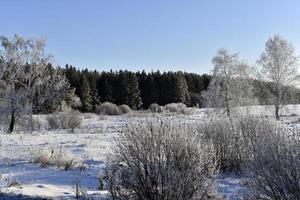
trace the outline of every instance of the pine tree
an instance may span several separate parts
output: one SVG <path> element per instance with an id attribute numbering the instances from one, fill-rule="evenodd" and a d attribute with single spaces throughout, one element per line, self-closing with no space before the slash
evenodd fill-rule
<path id="1" fill-rule="evenodd" d="M 86 112 L 92 110 L 92 102 L 91 91 L 89 83 L 86 77 L 84 76 L 86 75 L 82 75 L 81 82 L 81 89 L 80 94 L 81 94 L 80 96 L 82 104 L 82 110 Z"/>
<path id="2" fill-rule="evenodd" d="M 97 80 L 99 76 L 99 73 L 96 71 L 88 71 L 88 69 L 86 69 L 81 73 L 87 78 L 90 88 L 90 92 L 91 100 L 92 110 L 94 110 L 96 105 L 98 105 L 100 103 L 100 99 L 98 93 L 97 84 Z"/>
<path id="3" fill-rule="evenodd" d="M 174 102 L 181 102 L 187 104 L 189 103 L 190 98 L 188 90 L 188 86 L 185 78 L 182 73 L 183 72 L 179 72 L 175 74 L 174 87 Z"/>
<path id="4" fill-rule="evenodd" d="M 113 87 L 115 80 L 116 79 L 114 74 L 112 73 L 114 72 L 102 72 L 100 75 L 99 79 L 97 81 L 97 86 L 98 92 L 100 99 L 101 102 L 110 102 L 115 103 L 113 92 Z"/>
<path id="5" fill-rule="evenodd" d="M 144 71 L 140 72 L 137 72 L 136 74 L 138 81 L 139 87 L 141 94 L 141 98 L 143 103 L 142 106 L 144 108 L 148 108 L 150 104 L 158 102 L 158 91 L 157 86 L 154 80 L 153 76 L 153 72 L 148 74 Z"/>
<path id="6" fill-rule="evenodd" d="M 119 71 L 118 74 L 115 84 L 114 89 L 114 93 L 115 103 L 120 105 L 121 104 L 125 104 L 129 106 L 134 109 L 140 108 L 142 104 L 139 87 L 136 75 L 132 72 L 129 72 L 125 70 L 126 71 Z"/>
<path id="7" fill-rule="evenodd" d="M 140 91 L 137 79 L 135 74 L 131 72 L 128 72 L 127 75 L 127 88 L 126 93 L 127 91 L 126 98 L 126 104 L 130 106 L 131 108 L 135 109 L 140 108 L 141 104 L 142 106 L 142 101 L 140 95 Z"/>

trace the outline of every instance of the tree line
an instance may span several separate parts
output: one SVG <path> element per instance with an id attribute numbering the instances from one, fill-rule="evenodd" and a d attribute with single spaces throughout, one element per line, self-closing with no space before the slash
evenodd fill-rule
<path id="1" fill-rule="evenodd" d="M 211 79 L 211 76 L 206 74 L 202 75 L 178 71 L 179 72 L 163 72 L 157 71 L 148 73 L 144 71 L 132 72 L 125 70 L 103 72 L 93 71 L 87 69 L 81 70 L 67 64 L 63 70 L 69 82 L 71 87 L 75 88 L 75 94 L 81 99 L 82 107 L 81 106 L 82 111 L 93 111 L 98 104 L 102 102 L 111 102 L 118 105 L 125 104 L 134 109 L 148 108 L 150 104 L 155 103 L 162 105 L 175 102 L 181 102 L 191 106 L 203 106 L 203 99 L 201 96 L 201 92 L 207 89 Z"/>

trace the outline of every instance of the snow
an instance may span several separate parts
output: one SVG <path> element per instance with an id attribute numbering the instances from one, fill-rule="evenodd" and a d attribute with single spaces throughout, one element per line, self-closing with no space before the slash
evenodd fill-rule
<path id="1" fill-rule="evenodd" d="M 222 198 L 233 200 L 238 200 L 243 199 L 243 196 L 245 188 L 243 185 L 243 180 L 242 176 L 234 173 L 227 173 L 225 174 L 221 174 L 218 178 L 218 191 L 220 194 Z"/>
<path id="2" fill-rule="evenodd" d="M 108 191 L 98 191 L 98 177 L 105 166 L 107 155 L 111 152 L 111 148 L 115 138 L 118 137 L 119 131 L 128 123 L 136 122 L 138 120 L 143 120 L 156 115 L 139 112 L 132 114 L 117 116 L 99 116 L 92 114 L 82 114 L 83 122 L 80 129 L 76 129 L 73 133 L 67 130 L 50 131 L 46 124 L 44 115 L 33 116 L 42 122 L 42 131 L 27 132 L 20 130 L 13 134 L 0 134 L 1 140 L 0 171 L 0 188 L 1 192 L 9 194 L 8 199 L 23 199 L 17 194 L 27 195 L 33 197 L 44 197 L 52 199 L 74 199 L 74 186 L 77 184 L 84 188 L 89 195 L 93 196 L 94 199 L 108 199 Z M 38 164 L 33 164 L 29 162 L 33 152 L 37 149 L 49 148 L 50 147 L 63 147 L 68 156 L 75 159 L 76 163 L 84 163 L 86 169 L 81 171 L 76 167 L 70 170 L 59 169 L 56 167 L 42 167 Z M 218 178 L 218 191 L 221 197 L 230 200 L 236 200 L 240 199 L 244 189 L 242 175 L 230 174 L 221 174 Z M 194 122 L 209 117 L 210 109 L 197 109 L 192 115 L 172 115 L 167 117 L 188 122 Z M 284 108 L 282 111 L 284 118 L 288 123 L 299 124 L 300 105 L 291 105 Z M 238 108 L 246 114 L 253 114 L 263 116 L 273 116 L 272 107 L 260 106 L 254 106 L 249 108 L 244 107 Z M 11 183 L 17 183 L 10 186 Z"/>

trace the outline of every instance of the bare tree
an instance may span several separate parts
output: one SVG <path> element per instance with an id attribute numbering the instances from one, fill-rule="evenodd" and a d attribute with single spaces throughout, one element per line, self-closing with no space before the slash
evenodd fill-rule
<path id="1" fill-rule="evenodd" d="M 298 84 L 299 75 L 298 74 L 297 69 L 299 65 L 298 58 L 295 54 L 293 46 L 279 35 L 275 35 L 267 41 L 265 46 L 265 50 L 262 54 L 257 62 L 258 67 L 255 72 L 256 72 L 257 77 L 261 80 L 273 82 L 267 87 L 265 87 L 265 91 L 271 96 L 271 102 L 275 107 L 275 113 L 276 119 L 279 119 L 279 110 L 283 105 L 286 101 L 286 99 L 292 88 Z"/>
<path id="2" fill-rule="evenodd" d="M 247 105 L 249 100 L 252 93 L 252 88 L 248 78 L 249 68 L 247 64 L 239 61 L 238 54 L 230 54 L 227 49 L 220 49 L 217 54 L 212 60 L 214 66 L 212 79 L 209 86 L 207 91 L 202 94 L 204 98 L 208 107 L 219 108 L 225 108 L 226 116 L 231 116 L 231 108 L 235 106 L 243 105 Z"/>
<path id="3" fill-rule="evenodd" d="M 12 40 L 2 36 L 0 39 L 3 50 L 0 55 L 1 56 L 0 69 L 1 80 L 0 97 L 1 113 L 4 114 L 10 115 L 10 119 L 9 132 L 13 132 L 15 123 L 16 116 L 22 114 L 28 114 L 32 112 L 32 108 L 33 90 L 43 83 L 44 72 L 47 65 L 50 62 L 51 56 L 45 56 L 44 50 L 45 44 L 44 39 L 38 40 L 29 39 L 27 40 L 15 35 Z"/>

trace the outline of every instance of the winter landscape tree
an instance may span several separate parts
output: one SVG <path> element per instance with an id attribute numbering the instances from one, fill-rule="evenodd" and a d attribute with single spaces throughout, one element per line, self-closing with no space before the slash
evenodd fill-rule
<path id="1" fill-rule="evenodd" d="M 33 101 L 33 113 L 49 113 L 53 112 L 57 110 L 61 110 L 62 102 L 63 100 L 67 100 L 67 98 L 73 98 L 69 95 L 71 95 L 71 91 L 70 85 L 64 74 L 63 70 L 62 69 L 53 67 L 50 63 L 44 68 L 43 75 L 43 82 L 33 89 L 32 93 L 34 94 Z"/>
<path id="2" fill-rule="evenodd" d="M 140 107 L 142 103 L 140 95 L 140 91 L 137 78 L 135 74 L 135 73 L 124 70 L 126 71 L 121 71 L 117 74 L 115 91 L 114 94 L 116 101 L 117 105 L 125 104 L 135 109 L 140 108 Z"/>
<path id="3" fill-rule="evenodd" d="M 246 63 L 240 62 L 237 54 L 231 54 L 225 49 L 220 49 L 217 54 L 212 60 L 214 67 L 213 72 L 212 79 L 209 86 L 207 91 L 203 92 L 203 96 L 205 100 L 208 107 L 219 108 L 224 108 L 227 116 L 231 116 L 231 108 L 237 106 L 246 104 L 248 99 L 250 99 L 251 95 L 252 89 L 251 85 L 248 80 L 249 67 Z"/>
<path id="4" fill-rule="evenodd" d="M 257 62 L 259 68 L 255 71 L 259 80 L 272 82 L 272 84 L 265 85 L 264 90 L 271 97 L 271 101 L 275 108 L 275 113 L 276 119 L 279 119 L 279 110 L 287 101 L 290 94 L 293 90 L 290 90 L 299 84 L 299 75 L 297 69 L 299 65 L 299 61 L 292 44 L 291 44 L 279 35 L 275 35 L 267 41 L 265 46 L 265 50 L 262 54 Z"/>
<path id="5" fill-rule="evenodd" d="M 0 38 L 1 42 L 2 51 L 0 55 L 1 60 L 0 65 L 1 76 L 0 79 L 0 99 L 1 113 L 4 118 L 10 117 L 8 131 L 13 132 L 17 116 L 26 115 L 31 116 L 34 110 L 34 106 L 43 105 L 50 102 L 53 104 L 60 103 L 64 97 L 64 93 L 63 90 L 67 89 L 67 83 L 57 71 L 49 66 L 52 57 L 50 55 L 46 55 L 44 50 L 46 43 L 43 39 L 36 40 L 32 39 L 25 39 L 16 35 L 15 35 L 12 40 L 3 36 Z"/>
<path id="6" fill-rule="evenodd" d="M 80 90 L 82 106 L 83 111 L 91 111 L 92 109 L 92 101 L 91 90 L 89 82 L 84 74 L 81 79 L 81 90 Z"/>

